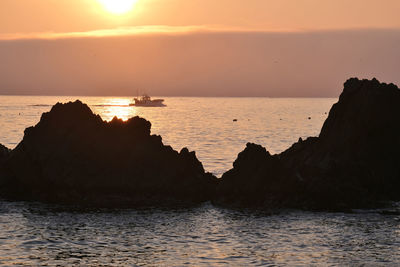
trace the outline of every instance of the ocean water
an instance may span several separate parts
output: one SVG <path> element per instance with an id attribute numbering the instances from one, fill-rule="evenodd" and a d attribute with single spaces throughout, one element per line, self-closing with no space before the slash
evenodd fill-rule
<path id="1" fill-rule="evenodd" d="M 38 203 L 0 201 L 0 265 L 32 265 L 133 266 L 296 266 L 324 265 L 335 266 L 354 265 L 381 266 L 400 266 L 400 216 L 395 213 L 382 213 L 378 210 L 365 210 L 352 213 L 317 213 L 287 210 L 274 214 L 251 210 L 232 210 L 215 207 L 208 203 L 195 207 L 178 207 L 174 209 L 149 208 L 140 210 L 83 210 L 73 207 L 52 206 Z M 167 107 L 159 108 L 129 107 L 132 98 L 115 97 L 74 97 L 0 96 L 0 142 L 10 148 L 15 147 L 22 138 L 24 128 L 37 124 L 42 113 L 49 111 L 53 104 L 79 99 L 86 103 L 105 120 L 111 120 L 115 115 L 123 119 L 138 115 L 152 121 L 152 133 L 161 135 L 165 144 L 171 145 L 176 150 L 186 147 L 195 151 L 207 170 L 218 176 L 230 168 L 238 153 L 243 150 L 247 142 L 253 142 L 263 145 L 272 153 L 278 153 L 286 149 L 300 137 L 317 136 L 331 106 L 338 99 L 284 99 L 262 98 L 165 98 Z"/>
<path id="2" fill-rule="evenodd" d="M 194 150 L 207 171 L 211 172 L 218 176 L 230 169 L 239 152 L 245 148 L 247 142 L 252 142 L 263 145 L 272 153 L 279 153 L 288 148 L 301 137 L 315 136 L 319 134 L 321 128 L 333 103 L 338 102 L 335 98 L 323 99 L 295 98 L 291 99 L 261 98 L 201 98 L 181 97 L 165 98 L 166 107 L 133 107 L 128 105 L 133 101 L 128 97 L 55 97 L 21 96 L 0 96 L 0 143 L 10 148 L 14 148 L 22 140 L 24 128 L 37 124 L 43 112 L 48 112 L 55 103 L 73 101 L 79 99 L 90 106 L 93 111 L 107 121 L 116 116 L 125 120 L 134 116 L 142 116 L 152 122 L 152 133 L 163 136 L 164 144 L 170 145 L 178 151 L 184 147 Z"/>

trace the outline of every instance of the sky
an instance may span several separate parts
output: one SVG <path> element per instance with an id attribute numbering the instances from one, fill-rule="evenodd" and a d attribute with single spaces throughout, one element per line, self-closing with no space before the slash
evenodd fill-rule
<path id="1" fill-rule="evenodd" d="M 138 89 L 160 96 L 258 96 L 281 97 L 336 97 L 342 89 L 344 81 L 349 77 L 371 78 L 376 77 L 382 81 L 400 84 L 400 20 L 398 16 L 400 1 L 396 0 L 200 0 L 136 0 L 131 9 L 116 13 L 99 0 L 0 0 L 0 94 L 79 95 L 134 95 Z"/>

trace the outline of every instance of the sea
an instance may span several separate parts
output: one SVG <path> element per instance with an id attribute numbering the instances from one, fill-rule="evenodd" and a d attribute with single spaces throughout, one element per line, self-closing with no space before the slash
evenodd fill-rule
<path id="1" fill-rule="evenodd" d="M 377 210 L 355 210 L 350 213 L 309 212 L 296 210 L 271 211 L 221 208 L 208 203 L 193 207 L 125 209 L 84 209 L 77 207 L 0 200 L 0 265 L 7 266 L 400 266 L 400 213 Z M 130 107 L 132 97 L 32 96 L 0 96 L 0 143 L 12 149 L 22 140 L 25 128 L 35 125 L 40 119 L 42 113 L 48 112 L 55 103 L 79 100 L 88 104 L 92 111 L 108 122 L 115 116 L 124 120 L 137 115 L 152 122 L 152 134 L 161 135 L 164 143 L 179 151 L 184 147 L 194 151 L 206 170 L 219 177 L 230 169 L 239 152 L 250 142 L 263 145 L 272 155 L 284 151 L 300 138 L 318 135 L 331 107 L 339 99 L 335 98 L 234 98 L 164 97 L 166 107 Z M 400 203 L 395 210 L 400 211 Z"/>

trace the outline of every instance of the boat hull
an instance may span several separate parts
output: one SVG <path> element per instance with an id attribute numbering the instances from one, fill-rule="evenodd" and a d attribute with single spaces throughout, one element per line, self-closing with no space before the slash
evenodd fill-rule
<path id="1" fill-rule="evenodd" d="M 129 105 L 131 106 L 146 107 L 165 107 L 166 105 L 161 102 L 162 103 L 133 103 Z"/>
<path id="2" fill-rule="evenodd" d="M 141 97 L 134 98 L 134 103 L 130 104 L 130 106 L 134 106 L 149 107 L 161 107 L 166 106 L 163 104 L 164 100 L 165 99 L 156 99 L 152 100 L 150 96 L 146 95 L 144 95 Z"/>

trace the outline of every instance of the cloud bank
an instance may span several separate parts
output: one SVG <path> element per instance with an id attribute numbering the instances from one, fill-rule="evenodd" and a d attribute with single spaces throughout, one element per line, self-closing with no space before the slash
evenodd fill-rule
<path id="1" fill-rule="evenodd" d="M 226 29 L 216 26 L 192 26 L 182 27 L 153 26 L 149 27 L 134 27 L 76 33 L 46 33 L 25 35 L 2 36 L 0 43 L 0 94 L 80 95 L 134 95 L 137 89 L 144 89 L 153 95 L 209 96 L 325 97 L 338 95 L 345 80 L 353 76 L 368 78 L 376 77 L 381 80 L 399 84 L 400 54 L 397 49 L 400 38 L 400 29 L 377 29 L 314 31 L 283 30 L 275 31 L 250 31 L 234 28 Z"/>

